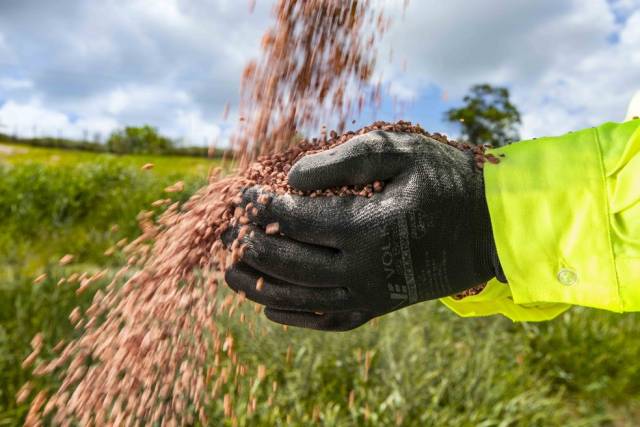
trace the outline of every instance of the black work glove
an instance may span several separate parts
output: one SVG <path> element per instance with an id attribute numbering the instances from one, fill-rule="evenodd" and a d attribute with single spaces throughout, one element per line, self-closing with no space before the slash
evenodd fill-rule
<path id="1" fill-rule="evenodd" d="M 258 202 L 263 190 L 257 187 L 246 189 L 243 203 L 253 203 L 257 210 L 250 233 L 242 237 L 246 248 L 242 260 L 227 270 L 225 280 L 235 291 L 245 291 L 247 298 L 266 306 L 265 313 L 268 318 L 278 323 L 324 330 L 349 330 L 361 325 L 370 319 L 419 302 L 452 295 L 483 283 L 495 276 L 499 268 L 484 191 L 482 172 L 475 167 L 473 155 L 421 135 L 375 131 L 355 138 L 333 149 L 304 157 L 293 166 L 288 176 L 289 185 L 301 191 L 371 183 L 379 179 L 386 182 L 385 190 L 370 197 L 352 196 L 339 197 L 275 196 L 265 205 Z M 267 235 L 263 227 L 278 222 L 281 235 Z M 258 291 L 255 284 L 259 278 L 264 278 L 264 286 Z M 226 236 L 229 243 L 237 234 L 237 229 Z"/>

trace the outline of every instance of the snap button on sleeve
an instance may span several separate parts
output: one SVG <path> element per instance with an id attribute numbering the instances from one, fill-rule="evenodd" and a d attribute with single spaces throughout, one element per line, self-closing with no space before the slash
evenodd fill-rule
<path id="1" fill-rule="evenodd" d="M 578 277 L 577 273 L 573 270 L 569 268 L 563 268 L 557 273 L 557 278 L 560 283 L 566 286 L 572 286 L 578 282 Z"/>

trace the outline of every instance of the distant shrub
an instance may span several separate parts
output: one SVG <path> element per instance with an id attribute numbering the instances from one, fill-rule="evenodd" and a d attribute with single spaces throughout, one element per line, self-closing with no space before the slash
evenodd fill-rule
<path id="1" fill-rule="evenodd" d="M 76 150 L 96 152 L 106 152 L 107 150 L 106 145 L 97 142 L 79 141 L 60 138 L 47 137 L 39 138 L 24 138 L 0 134 L 0 143 L 17 144 L 45 148 L 71 149 Z"/>
<path id="2" fill-rule="evenodd" d="M 140 127 L 127 127 L 122 130 L 115 131 L 110 136 L 107 142 L 107 149 L 111 152 L 119 154 L 161 154 L 169 152 L 174 146 L 173 142 L 168 138 L 160 135 L 156 128 L 147 125 Z"/>
<path id="3" fill-rule="evenodd" d="M 173 147 L 164 154 L 178 156 L 199 157 L 203 157 L 220 158 L 224 156 L 224 150 L 218 149 L 210 150 L 209 147 L 189 146 L 185 147 Z"/>
<path id="4" fill-rule="evenodd" d="M 218 149 L 211 150 L 207 146 L 178 146 L 170 139 L 159 134 L 156 129 L 149 126 L 141 127 L 130 127 L 114 132 L 109 138 L 106 144 L 95 142 L 48 137 L 36 138 L 23 138 L 0 133 L 0 143 L 16 144 L 44 148 L 51 148 L 99 152 L 110 152 L 118 154 L 150 154 L 174 156 L 222 158 L 226 150 Z"/>

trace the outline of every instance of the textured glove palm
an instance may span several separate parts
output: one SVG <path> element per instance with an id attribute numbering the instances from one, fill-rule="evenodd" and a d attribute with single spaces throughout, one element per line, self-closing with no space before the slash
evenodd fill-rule
<path id="1" fill-rule="evenodd" d="M 385 181 L 385 190 L 369 198 L 356 196 L 336 197 L 272 196 L 267 204 L 258 203 L 263 190 L 255 186 L 244 192 L 244 203 L 253 203 L 258 212 L 252 216 L 252 233 L 242 238 L 246 248 L 242 261 L 227 271 L 226 280 L 233 289 L 246 292 L 248 298 L 267 306 L 265 313 L 270 319 L 281 323 L 324 330 L 346 330 L 354 328 L 377 316 L 423 301 L 451 295 L 485 282 L 496 275 L 498 265 L 484 193 L 482 172 L 475 167 L 472 155 L 421 135 L 375 131 L 355 138 L 336 148 L 304 157 L 294 165 L 288 176 L 289 184 L 298 190 L 312 190 Z M 273 222 L 279 223 L 281 235 L 266 235 L 262 228 Z M 265 288 L 257 291 L 256 282 L 262 276 Z"/>

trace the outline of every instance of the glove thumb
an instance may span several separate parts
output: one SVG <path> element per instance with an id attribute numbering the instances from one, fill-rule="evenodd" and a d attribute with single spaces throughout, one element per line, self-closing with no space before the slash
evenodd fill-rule
<path id="1" fill-rule="evenodd" d="M 288 175 L 288 182 L 293 188 L 304 191 L 354 185 L 365 185 L 378 180 L 387 180 L 398 174 L 407 163 L 410 152 L 411 143 L 410 139 L 415 139 L 415 135 L 403 134 L 377 131 L 355 137 L 347 142 L 329 150 L 303 157 L 293 166 Z"/>

